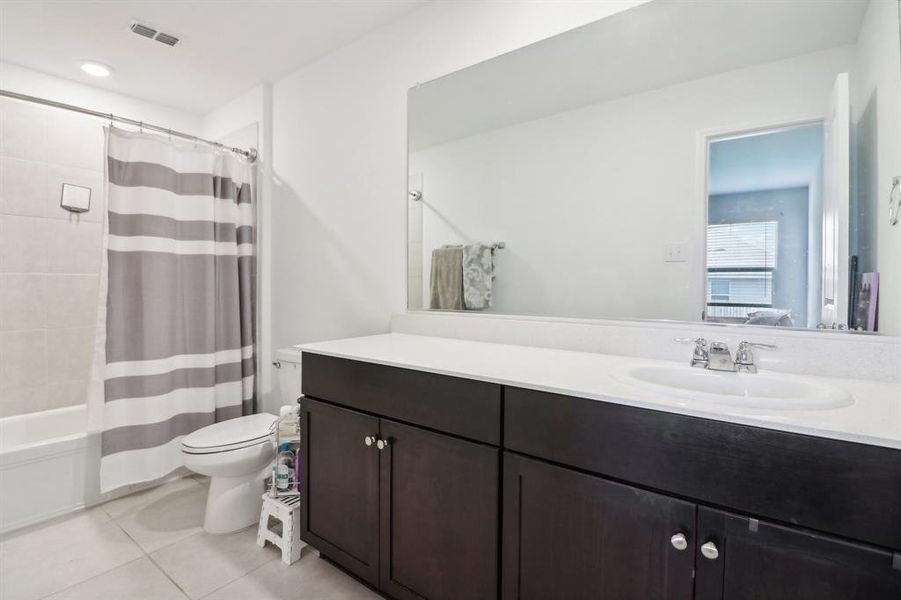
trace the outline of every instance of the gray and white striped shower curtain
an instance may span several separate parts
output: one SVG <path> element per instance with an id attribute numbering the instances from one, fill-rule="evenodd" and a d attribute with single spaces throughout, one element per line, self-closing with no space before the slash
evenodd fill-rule
<path id="1" fill-rule="evenodd" d="M 105 242 L 91 404 L 92 422 L 101 429 L 101 491 L 161 478 L 182 466 L 181 437 L 205 425 L 254 412 L 253 241 L 252 165 L 241 157 L 206 146 L 173 143 L 162 137 L 107 128 L 107 142 Z"/>

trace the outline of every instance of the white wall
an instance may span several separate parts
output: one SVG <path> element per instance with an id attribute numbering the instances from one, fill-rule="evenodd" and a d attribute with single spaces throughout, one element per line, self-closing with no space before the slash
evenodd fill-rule
<path id="1" fill-rule="evenodd" d="M 273 84 L 272 312 L 274 347 L 307 341 L 387 331 L 391 314 L 405 308 L 406 93 L 411 86 L 592 21 L 641 2 L 597 0 L 582 2 L 435 2 Z"/>
<path id="2" fill-rule="evenodd" d="M 496 253 L 495 313 L 600 318 L 699 320 L 704 303 L 704 241 L 705 205 L 694 180 L 706 157 L 696 155 L 699 134 L 710 129 L 739 131 L 750 125 L 777 125 L 824 115 L 835 76 L 853 66 L 854 46 L 842 47 L 733 71 L 633 95 L 427 148 L 410 156 L 410 173 L 422 173 L 424 198 L 422 204 L 423 298 L 427 298 L 431 250 L 444 244 L 503 240 L 507 248 Z M 664 262 L 664 246 L 673 243 L 687 244 L 687 262 Z"/>
<path id="3" fill-rule="evenodd" d="M 198 115 L 93 87 L 79 82 L 48 75 L 7 62 L 0 62 L 0 88 L 6 90 L 75 105 L 105 113 L 112 112 L 119 116 L 130 118 L 190 133 L 199 130 L 201 120 Z"/>
<path id="4" fill-rule="evenodd" d="M 271 173 L 271 86 L 263 84 L 226 103 L 204 117 L 201 131 L 204 137 L 243 148 L 257 148 L 256 208 L 257 212 L 256 247 L 258 272 L 256 301 L 257 329 L 256 333 L 257 353 L 257 377 L 258 405 L 261 410 L 277 414 L 281 401 L 272 364 L 274 352 L 277 348 L 272 342 L 271 291 L 272 282 L 271 253 L 272 236 L 271 231 L 272 180 Z"/>
<path id="5" fill-rule="evenodd" d="M 852 84 L 852 121 L 856 122 L 871 103 L 875 101 L 878 142 L 878 164 L 870 166 L 875 179 L 869 184 L 876 197 L 877 217 L 877 269 L 880 274 L 879 332 L 892 335 L 901 335 L 901 248 L 901 224 L 891 227 L 887 218 L 888 193 L 894 176 L 901 176 L 901 51 L 899 47 L 899 25 L 898 4 L 897 0 L 871 0 L 858 39 L 858 64 Z"/>

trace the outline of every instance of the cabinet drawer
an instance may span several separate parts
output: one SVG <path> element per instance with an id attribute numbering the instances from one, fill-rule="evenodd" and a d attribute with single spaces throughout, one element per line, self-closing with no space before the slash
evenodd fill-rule
<path id="1" fill-rule="evenodd" d="M 901 549 L 901 454 L 898 450 L 784 432 L 510 387 L 505 389 L 505 448 L 702 502 L 729 507 L 737 511 L 836 534 L 897 550 Z"/>
<path id="2" fill-rule="evenodd" d="M 303 353 L 303 393 L 308 396 L 436 430 L 494 445 L 500 445 L 501 386 L 489 383 L 309 353 Z"/>

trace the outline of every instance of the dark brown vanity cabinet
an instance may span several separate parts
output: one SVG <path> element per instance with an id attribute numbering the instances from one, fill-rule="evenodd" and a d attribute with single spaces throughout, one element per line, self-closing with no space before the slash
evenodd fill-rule
<path id="1" fill-rule="evenodd" d="M 804 530 L 735 515 L 507 452 L 504 459 L 503 600 L 552 598 L 610 600 L 898 600 L 901 596 L 901 570 L 894 568 L 892 552 Z"/>
<path id="2" fill-rule="evenodd" d="M 692 598 L 696 508 L 694 504 L 506 452 L 504 461 L 503 596 L 505 600 L 524 599 L 679 600 Z"/>
<path id="3" fill-rule="evenodd" d="M 466 600 L 492 599 L 725 600 L 901 600 L 901 451 L 803 435 L 324 356 L 304 354 L 301 537 L 327 557 L 391 597 Z"/>
<path id="4" fill-rule="evenodd" d="M 365 446 L 364 439 L 368 436 L 378 436 L 380 419 L 357 412 L 306 399 L 302 406 L 303 471 L 300 476 L 302 496 L 302 538 L 340 565 L 374 585 L 378 583 L 379 569 L 379 454 L 374 446 Z"/>
<path id="5" fill-rule="evenodd" d="M 701 600 L 842 600 L 848 599 L 887 600 L 901 600 L 901 563 L 889 551 L 795 528 L 770 523 L 699 506 L 698 521 L 698 544 L 708 544 L 707 548 L 699 548 L 697 559 L 697 578 L 695 598 Z"/>
<path id="6" fill-rule="evenodd" d="M 901 451 L 810 437 L 508 387 L 505 392 L 505 449 L 504 475 L 503 598 L 507 599 L 574 598 L 641 598 L 723 600 L 901 600 L 901 552 L 888 550 L 901 546 Z M 568 591 L 563 596 L 550 595 L 555 588 Z M 731 511 L 714 510 L 710 505 L 729 506 Z M 679 533 L 686 536 L 685 550 L 680 547 Z"/>
<path id="7" fill-rule="evenodd" d="M 304 450 L 302 480 L 301 537 L 321 553 L 393 598 L 464 599 L 497 598 L 498 588 L 500 449 L 496 444 L 500 433 L 500 387 L 433 375 L 414 380 L 421 397 L 412 396 L 409 386 L 394 395 L 381 367 L 329 358 L 315 374 L 305 376 L 302 410 Z M 423 421 L 476 438 L 469 439 L 416 426 Z M 365 407 L 367 394 L 381 410 L 376 416 L 347 407 Z M 483 414 L 476 420 L 480 403 L 487 404 L 488 419 Z M 304 356 L 306 373 L 317 359 Z M 403 423 L 389 417 L 405 417 L 417 424 Z M 411 382 L 401 374 L 394 385 Z"/>

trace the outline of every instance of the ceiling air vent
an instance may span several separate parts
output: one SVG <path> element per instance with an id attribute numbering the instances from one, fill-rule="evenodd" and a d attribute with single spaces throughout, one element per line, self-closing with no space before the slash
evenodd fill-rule
<path id="1" fill-rule="evenodd" d="M 179 42 L 179 38 L 176 37 L 169 34 L 163 33 L 161 32 L 156 35 L 155 40 L 164 44 L 171 46 L 175 46 Z"/>
<path id="2" fill-rule="evenodd" d="M 147 38 L 153 39 L 157 32 L 156 30 L 140 23 L 136 22 L 132 22 L 130 29 L 132 32 Z"/>

